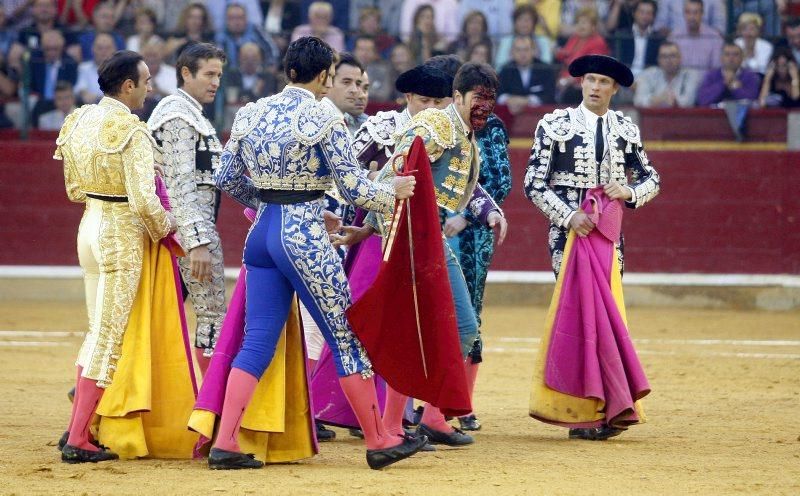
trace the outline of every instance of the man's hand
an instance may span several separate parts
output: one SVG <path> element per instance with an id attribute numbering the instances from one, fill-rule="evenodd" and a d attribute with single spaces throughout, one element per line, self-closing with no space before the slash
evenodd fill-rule
<path id="1" fill-rule="evenodd" d="M 163 166 L 157 163 L 154 163 L 154 170 L 156 175 L 163 178 L 164 176 L 164 171 Z"/>
<path id="2" fill-rule="evenodd" d="M 571 228 L 575 231 L 578 236 L 582 237 L 586 237 L 595 227 L 595 225 L 583 211 L 579 210 L 571 217 L 569 224 Z"/>
<path id="3" fill-rule="evenodd" d="M 412 175 L 407 176 L 396 176 L 392 181 L 395 191 L 395 197 L 400 200 L 410 198 L 413 194 L 416 181 L 415 177 Z"/>
<path id="4" fill-rule="evenodd" d="M 192 276 L 199 282 L 211 281 L 211 257 L 207 246 L 203 245 L 190 250 L 189 255 L 190 259 Z"/>
<path id="5" fill-rule="evenodd" d="M 323 217 L 326 231 L 329 235 L 338 233 L 342 228 L 342 221 L 341 217 L 330 211 L 324 209 L 323 213 Z"/>
<path id="6" fill-rule="evenodd" d="M 350 226 L 345 226 L 341 229 L 345 234 L 331 234 L 330 239 L 334 247 L 347 246 L 351 246 L 364 240 L 375 232 L 371 226 L 366 225 L 362 227 Z"/>
<path id="7" fill-rule="evenodd" d="M 448 218 L 445 222 L 444 227 L 444 233 L 446 237 L 451 238 L 457 235 L 467 227 L 468 223 L 463 215 L 458 214 Z"/>
<path id="8" fill-rule="evenodd" d="M 169 225 L 169 232 L 172 233 L 176 232 L 178 227 L 176 218 L 175 217 L 171 212 L 167 211 L 166 213 Z"/>
<path id="9" fill-rule="evenodd" d="M 631 199 L 632 195 L 631 190 L 627 187 L 615 181 L 612 181 L 604 186 L 604 192 L 610 199 L 614 200 L 621 199 L 627 201 Z"/>
<path id="10" fill-rule="evenodd" d="M 497 246 L 502 245 L 506 236 L 507 232 L 508 224 L 506 219 L 497 211 L 493 211 L 489 213 L 487 219 L 487 223 L 490 228 L 494 229 L 498 229 Z"/>

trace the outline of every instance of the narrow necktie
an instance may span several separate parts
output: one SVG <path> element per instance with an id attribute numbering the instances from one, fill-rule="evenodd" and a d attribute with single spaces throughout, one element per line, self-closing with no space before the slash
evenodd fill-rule
<path id="1" fill-rule="evenodd" d="M 595 158 L 598 163 L 602 162 L 604 153 L 603 121 L 603 117 L 597 119 L 597 122 L 595 136 Z"/>

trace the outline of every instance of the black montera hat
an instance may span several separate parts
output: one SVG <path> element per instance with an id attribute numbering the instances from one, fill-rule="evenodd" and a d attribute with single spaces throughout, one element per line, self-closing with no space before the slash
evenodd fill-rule
<path id="1" fill-rule="evenodd" d="M 395 87 L 399 93 L 412 93 L 428 97 L 437 98 L 444 98 L 452 96 L 452 80 L 441 70 L 423 64 L 418 66 L 403 73 L 396 80 Z"/>
<path id="2" fill-rule="evenodd" d="M 625 87 L 630 87 L 634 81 L 634 77 L 630 69 L 624 64 L 612 57 L 603 55 L 586 55 L 576 59 L 570 64 L 568 69 L 570 74 L 574 77 L 581 77 L 588 73 L 594 73 L 604 75 L 613 78 L 616 82 Z"/>

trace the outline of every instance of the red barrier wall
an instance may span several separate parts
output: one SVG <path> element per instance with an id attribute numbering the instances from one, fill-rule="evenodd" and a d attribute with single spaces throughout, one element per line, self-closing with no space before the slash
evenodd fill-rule
<path id="1" fill-rule="evenodd" d="M 638 272 L 763 273 L 800 273 L 800 195 L 796 193 L 800 152 L 737 151 L 653 151 L 648 154 L 662 175 L 662 193 L 653 203 L 638 211 L 626 210 L 625 226 L 628 270 Z M 0 253 L 0 265 L 77 265 L 75 242 L 82 206 L 70 203 L 65 196 L 61 163 L 51 158 L 54 146 L 52 141 L 5 141 L 0 146 L 0 234 L 4 248 Z M 498 249 L 493 268 L 501 270 L 548 270 L 545 219 L 521 193 L 528 149 L 511 149 L 514 180 L 513 189 L 504 207 L 511 227 L 506 244 Z M 226 255 L 226 266 L 238 266 L 247 225 L 238 205 L 227 197 L 223 201 L 219 223 Z"/>

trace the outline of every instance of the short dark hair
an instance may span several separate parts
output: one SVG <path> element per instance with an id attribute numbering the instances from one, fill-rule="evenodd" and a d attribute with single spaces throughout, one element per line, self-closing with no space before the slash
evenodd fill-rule
<path id="1" fill-rule="evenodd" d="M 335 67 L 337 72 L 342 65 L 347 65 L 358 68 L 363 75 L 364 70 L 364 66 L 356 59 L 352 53 L 348 52 L 339 52 L 338 57 L 338 61 Z"/>
<path id="2" fill-rule="evenodd" d="M 705 6 L 703 0 L 686 0 L 685 4 L 686 3 L 692 3 L 699 4 L 703 10 Z"/>
<path id="3" fill-rule="evenodd" d="M 55 87 L 55 91 L 65 91 L 63 90 L 73 91 L 73 85 L 70 81 L 66 80 L 58 80 Z"/>
<path id="4" fill-rule="evenodd" d="M 218 47 L 210 43 L 195 43 L 186 47 L 181 51 L 176 63 L 177 87 L 183 87 L 185 81 L 182 75 L 182 68 L 187 66 L 192 76 L 196 76 L 199 66 L 199 62 L 202 60 L 219 59 L 223 64 L 227 59 L 225 52 Z"/>
<path id="5" fill-rule="evenodd" d="M 329 70 L 332 64 L 337 61 L 337 54 L 329 44 L 317 37 L 310 36 L 300 38 L 289 44 L 284 60 L 284 71 L 290 83 L 309 83 L 321 72 Z"/>
<path id="6" fill-rule="evenodd" d="M 656 1 L 657 0 L 639 0 L 634 9 L 634 12 L 637 8 L 638 10 L 639 5 L 647 4 L 652 6 L 654 15 L 657 14 L 658 10 L 658 5 Z"/>
<path id="7" fill-rule="evenodd" d="M 371 36 L 372 35 L 361 34 L 356 37 L 353 44 L 354 50 L 358 43 L 359 41 L 366 40 L 372 42 L 377 48 L 377 43 L 375 37 Z"/>
<path id="8" fill-rule="evenodd" d="M 784 24 L 785 29 L 786 28 L 790 28 L 794 29 L 798 27 L 800 27 L 800 16 L 796 17 L 792 17 L 787 20 Z"/>
<path id="9" fill-rule="evenodd" d="M 463 64 L 455 76 L 453 87 L 454 91 L 457 91 L 463 95 L 476 88 L 482 86 L 494 89 L 496 92 L 499 88 L 499 81 L 495 71 L 490 65 L 481 63 L 468 63 Z"/>
<path id="10" fill-rule="evenodd" d="M 128 50 L 119 50 L 112 55 L 109 59 L 102 63 L 98 69 L 98 83 L 101 90 L 107 96 L 118 96 L 124 82 L 130 79 L 134 82 L 134 86 L 138 87 L 139 77 L 139 63 L 143 61 L 142 54 Z"/>
<path id="11" fill-rule="evenodd" d="M 424 63 L 439 70 L 440 70 L 452 78 L 454 78 L 456 74 L 462 66 L 462 60 L 456 55 L 450 55 L 437 55 L 430 58 Z"/>
<path id="12" fill-rule="evenodd" d="M 524 15 L 530 15 L 534 21 L 534 25 L 538 24 L 539 20 L 539 14 L 537 10 L 533 5 L 529 4 L 523 4 L 516 7 L 513 12 L 512 17 L 514 22 Z"/>

